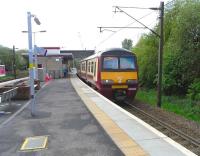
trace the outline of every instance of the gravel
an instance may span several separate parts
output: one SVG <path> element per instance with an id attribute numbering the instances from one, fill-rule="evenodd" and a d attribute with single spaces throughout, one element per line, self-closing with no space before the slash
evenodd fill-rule
<path id="1" fill-rule="evenodd" d="M 200 141 L 200 123 L 195 122 L 187 119 L 172 112 L 167 112 L 167 111 L 160 108 L 155 107 L 148 104 L 146 104 L 137 100 L 136 99 L 133 103 L 133 105 L 157 118 L 158 119 L 159 119 L 166 122 L 168 124 L 185 133 L 190 136 L 195 138 Z"/>

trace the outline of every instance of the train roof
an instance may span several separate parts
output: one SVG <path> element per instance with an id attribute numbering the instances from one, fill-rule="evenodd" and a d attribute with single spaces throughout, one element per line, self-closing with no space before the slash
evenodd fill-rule
<path id="1" fill-rule="evenodd" d="M 94 58 L 98 56 L 105 55 L 107 54 L 108 55 L 113 52 L 124 53 L 128 54 L 135 55 L 134 53 L 128 50 L 121 48 L 112 48 L 102 51 L 96 52 L 95 54 L 88 57 L 82 60 L 82 61 Z"/>

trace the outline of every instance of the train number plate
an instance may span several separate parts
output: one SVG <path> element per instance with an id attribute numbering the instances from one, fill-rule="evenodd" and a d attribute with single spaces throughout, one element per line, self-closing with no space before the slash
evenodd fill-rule
<path id="1" fill-rule="evenodd" d="M 123 88 L 128 88 L 128 86 L 126 85 L 112 85 L 113 90 L 114 89 Z"/>

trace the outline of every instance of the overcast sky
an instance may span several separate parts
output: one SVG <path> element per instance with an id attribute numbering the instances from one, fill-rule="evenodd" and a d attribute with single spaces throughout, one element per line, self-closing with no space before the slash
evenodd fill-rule
<path id="1" fill-rule="evenodd" d="M 28 48 L 28 37 L 26 33 L 22 33 L 21 31 L 27 30 L 27 11 L 29 11 L 37 16 L 42 24 L 38 26 L 32 20 L 32 30 L 35 31 L 46 30 L 46 33 L 36 33 L 35 37 L 35 41 L 38 46 L 59 47 L 69 50 L 94 49 L 103 49 L 113 47 L 121 47 L 121 43 L 125 37 L 132 39 L 135 45 L 143 32 L 147 34 L 148 30 L 138 29 L 123 29 L 119 31 L 119 29 L 111 29 L 111 31 L 104 31 L 102 34 L 97 27 L 102 26 L 126 26 L 129 24 L 134 23 L 129 26 L 142 26 L 136 22 L 125 14 L 121 13 L 113 13 L 114 9 L 113 6 L 123 6 L 146 7 L 159 7 L 160 0 L 0 0 L 0 17 L 1 21 L 0 28 L 0 44 L 7 47 L 11 47 L 14 45 L 19 48 Z M 135 18 L 139 19 L 145 15 L 151 14 L 140 20 L 142 22 L 146 25 L 152 28 L 158 20 L 158 11 L 139 9 L 122 9 Z M 163 0 L 166 4 L 168 0 Z M 112 31 L 117 31 L 119 32 L 113 33 Z"/>

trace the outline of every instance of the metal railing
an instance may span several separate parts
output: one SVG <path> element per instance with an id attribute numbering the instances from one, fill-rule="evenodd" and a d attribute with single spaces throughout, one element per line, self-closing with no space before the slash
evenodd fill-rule
<path id="1" fill-rule="evenodd" d="M 0 94 L 0 104 L 1 102 L 0 109 L 0 115 L 4 114 L 8 114 L 11 112 L 7 112 L 4 110 L 8 107 L 11 107 L 11 103 L 12 105 L 11 100 L 17 93 L 17 91 L 18 87 L 14 87 L 16 88 L 12 88 L 1 93 Z"/>
<path id="2" fill-rule="evenodd" d="M 24 81 L 29 80 L 29 77 L 24 77 L 26 78 L 22 78 L 13 80 L 0 83 L 0 88 L 1 88 L 8 85 L 12 85 L 16 86 L 16 84 Z"/>
<path id="3" fill-rule="evenodd" d="M 13 98 L 17 93 L 17 88 L 19 87 L 14 87 L 16 88 L 12 88 L 8 90 L 1 93 L 0 94 L 0 101 L 1 103 L 5 102 L 9 102 L 10 105 L 11 103 L 11 98 Z"/>
<path id="4" fill-rule="evenodd" d="M 18 87 L 17 86 L 24 82 L 29 80 L 29 77 L 24 77 L 26 78 L 22 78 L 8 81 L 0 83 L 0 88 L 4 90 L 0 93 L 0 115 L 4 114 L 8 114 L 11 112 L 6 112 L 6 109 L 10 107 L 11 107 L 12 103 L 11 104 L 11 99 L 15 97 L 17 95 L 17 91 Z"/>

